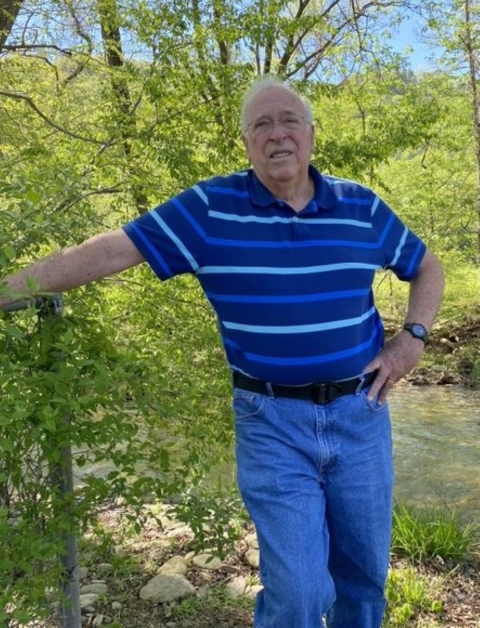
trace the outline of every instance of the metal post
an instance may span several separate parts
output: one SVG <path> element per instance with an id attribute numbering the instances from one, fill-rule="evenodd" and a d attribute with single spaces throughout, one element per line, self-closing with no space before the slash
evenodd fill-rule
<path id="1" fill-rule="evenodd" d="M 79 588 L 77 544 L 75 535 L 71 531 L 64 533 L 64 550 L 59 558 L 62 566 L 61 597 L 61 606 L 59 610 L 59 619 L 63 628 L 81 628 L 81 616 Z M 62 447 L 60 460 L 50 468 L 50 479 L 52 486 L 62 497 L 65 504 L 69 507 L 73 501 L 73 480 L 71 446 L 69 444 Z M 63 313 L 63 301 L 61 293 L 47 297 L 42 297 L 16 302 L 0 307 L 3 311 L 12 312 L 19 311 L 34 306 L 38 311 L 39 319 L 54 322 L 56 317 L 61 317 Z M 55 368 L 56 361 L 61 360 L 62 355 L 52 357 L 51 367 Z M 70 417 L 64 417 L 63 422 L 70 423 Z"/>

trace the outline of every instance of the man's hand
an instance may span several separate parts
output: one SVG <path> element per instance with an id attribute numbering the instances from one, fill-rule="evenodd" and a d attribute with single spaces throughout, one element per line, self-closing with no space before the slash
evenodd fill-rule
<path id="1" fill-rule="evenodd" d="M 43 293 L 59 293 L 72 289 L 117 273 L 141 263 L 145 260 L 122 228 L 92 237 L 81 244 L 64 249 L 55 254 L 40 261 L 7 278 L 5 282 L 5 289 L 0 292 L 0 307 L 7 305 L 20 298 L 24 299 Z M 29 284 L 35 284 L 38 289 L 31 290 Z"/>
<path id="2" fill-rule="evenodd" d="M 395 384 L 413 369 L 421 357 L 424 350 L 424 341 L 414 338 L 408 331 L 402 330 L 386 343 L 383 349 L 372 362 L 367 365 L 364 372 L 369 372 L 378 369 L 378 373 L 368 393 L 368 397 L 371 401 L 378 395 L 378 401 L 380 404 L 384 402 L 388 394 Z"/>

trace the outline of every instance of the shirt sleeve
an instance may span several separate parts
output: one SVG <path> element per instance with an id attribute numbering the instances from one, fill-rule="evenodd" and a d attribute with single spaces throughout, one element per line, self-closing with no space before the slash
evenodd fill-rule
<path id="1" fill-rule="evenodd" d="M 426 245 L 413 231 L 412 232 L 383 200 L 377 197 L 372 207 L 372 220 L 374 228 L 377 232 L 379 241 L 384 257 L 384 268 L 391 269 L 400 280 L 409 281 L 414 278 L 426 250 Z"/>
<path id="2" fill-rule="evenodd" d="M 187 190 L 145 214 L 126 224 L 123 229 L 155 273 L 163 281 L 179 274 L 196 273 L 200 267 L 206 239 L 205 232 L 205 222 L 208 216 L 208 210 L 200 188 L 196 186 Z"/>

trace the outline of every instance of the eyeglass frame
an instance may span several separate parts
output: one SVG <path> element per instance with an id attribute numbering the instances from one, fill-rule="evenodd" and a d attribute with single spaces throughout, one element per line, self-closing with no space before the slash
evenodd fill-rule
<path id="1" fill-rule="evenodd" d="M 302 122 L 307 125 L 313 126 L 313 123 L 304 116 L 291 112 L 284 112 L 279 119 L 267 116 L 263 116 L 251 122 L 245 127 L 244 134 L 250 132 L 257 137 L 265 133 L 271 132 L 275 128 L 275 124 L 279 124 L 285 129 L 292 131 L 301 130 L 302 126 L 294 127 L 289 127 L 288 123 L 285 118 L 292 117 L 297 118 L 294 124 Z M 252 126 L 261 122 L 266 121 L 266 127 L 261 129 L 251 129 Z"/>

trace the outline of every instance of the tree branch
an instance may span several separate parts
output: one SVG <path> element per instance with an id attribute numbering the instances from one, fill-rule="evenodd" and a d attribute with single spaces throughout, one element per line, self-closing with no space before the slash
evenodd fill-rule
<path id="1" fill-rule="evenodd" d="M 87 137 L 85 137 L 70 131 L 59 125 L 52 120 L 45 114 L 44 114 L 34 102 L 32 98 L 27 95 L 7 92 L 0 90 L 0 96 L 3 96 L 17 100 L 21 100 L 27 103 L 48 125 L 65 134 L 75 139 L 98 145 L 103 145 L 104 141 L 100 141 Z"/>

